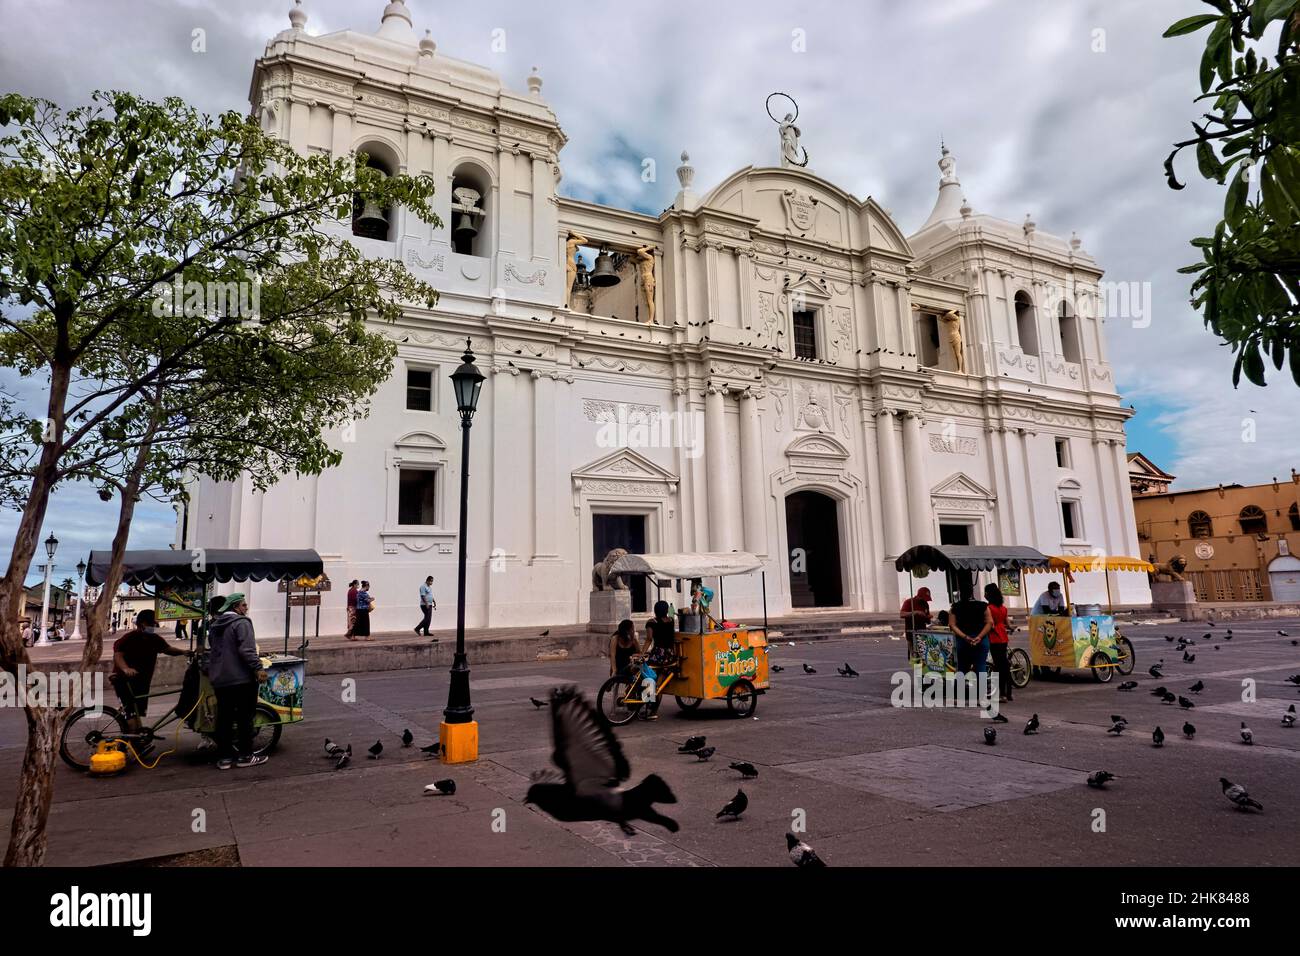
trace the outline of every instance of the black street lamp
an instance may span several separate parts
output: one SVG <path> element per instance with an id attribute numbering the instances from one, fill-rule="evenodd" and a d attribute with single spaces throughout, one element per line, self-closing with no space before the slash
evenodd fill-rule
<path id="1" fill-rule="evenodd" d="M 470 430 L 485 376 L 475 367 L 471 340 L 467 337 L 467 347 L 460 365 L 451 376 L 462 429 L 462 445 L 457 602 L 457 643 L 450 679 L 448 701 L 444 714 L 443 757 L 450 762 L 477 759 L 477 731 L 458 733 L 451 728 L 455 725 L 472 725 L 474 711 L 471 703 L 469 671 L 465 649 L 465 597 L 466 587 L 469 451 Z"/>

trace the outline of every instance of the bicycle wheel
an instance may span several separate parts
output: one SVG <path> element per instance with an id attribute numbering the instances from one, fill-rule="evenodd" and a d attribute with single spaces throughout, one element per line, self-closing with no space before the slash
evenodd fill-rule
<path id="1" fill-rule="evenodd" d="M 627 724 L 637 716 L 643 705 L 640 699 L 640 691 L 637 683 L 621 675 L 615 675 L 605 682 L 598 693 L 597 710 L 603 719 L 612 725 L 619 726 Z"/>
<path id="2" fill-rule="evenodd" d="M 270 753 L 277 746 L 283 730 L 280 716 L 269 704 L 259 703 L 255 709 L 254 722 L 254 729 L 252 742 L 254 755 L 261 755 Z"/>
<path id="3" fill-rule="evenodd" d="M 90 756 L 96 752 L 99 742 L 116 738 L 129 732 L 126 718 L 118 711 L 110 706 L 96 710 L 81 708 L 73 712 L 64 727 L 60 742 L 60 756 L 71 768 L 88 772 L 90 764 Z"/>
<path id="4" fill-rule="evenodd" d="M 1130 640 L 1122 636 L 1117 636 L 1115 640 L 1115 646 L 1117 654 L 1116 669 L 1122 675 L 1126 676 L 1132 673 L 1135 665 L 1135 651 Z"/>
<path id="5" fill-rule="evenodd" d="M 1029 654 L 1023 648 L 1015 648 L 1008 654 L 1011 680 L 1014 689 L 1022 689 L 1030 683 L 1031 667 Z"/>
<path id="6" fill-rule="evenodd" d="M 700 707 L 702 700 L 701 698 L 685 696 L 676 696 L 675 699 L 679 708 L 684 711 L 693 711 Z"/>
<path id="7" fill-rule="evenodd" d="M 739 679 L 728 688 L 726 699 L 732 715 L 738 718 L 745 718 L 753 715 L 757 705 L 757 693 L 752 683 L 744 679 Z"/>
<path id="8" fill-rule="evenodd" d="M 1113 679 L 1115 668 L 1109 656 L 1103 652 L 1096 652 L 1093 657 L 1091 664 L 1091 669 L 1095 680 L 1101 683 L 1108 683 Z"/>

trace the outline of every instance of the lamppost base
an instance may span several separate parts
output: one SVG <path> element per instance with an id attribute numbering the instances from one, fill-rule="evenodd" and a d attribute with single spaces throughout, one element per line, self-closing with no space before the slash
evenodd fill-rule
<path id="1" fill-rule="evenodd" d="M 478 758 L 478 725 L 476 721 L 461 723 L 448 723 L 444 721 L 440 725 L 439 735 L 440 747 L 440 756 L 443 764 L 475 762 Z"/>

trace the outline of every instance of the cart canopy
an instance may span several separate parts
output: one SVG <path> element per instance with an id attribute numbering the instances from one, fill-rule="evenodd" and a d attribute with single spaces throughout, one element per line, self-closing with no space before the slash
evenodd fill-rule
<path id="1" fill-rule="evenodd" d="M 1126 556 L 1076 555 L 1067 556 L 1049 556 L 1047 566 L 1026 568 L 1031 572 L 1063 572 L 1078 573 L 1098 571 L 1117 571 L 1154 572 L 1156 566 L 1141 559 Z"/>
<path id="2" fill-rule="evenodd" d="M 732 575 L 749 573 L 762 567 L 762 561 L 754 554 L 735 551 L 720 553 L 628 554 L 617 559 L 610 569 L 610 574 L 630 574 L 641 573 L 653 575 L 660 578 L 685 579 Z"/>
<path id="3" fill-rule="evenodd" d="M 278 580 L 303 576 L 316 577 L 323 573 L 323 561 L 315 550 L 218 549 L 160 550 L 129 550 L 124 553 L 123 582 L 134 585 L 182 585 L 216 580 L 221 582 Z M 86 574 L 86 583 L 99 586 L 106 579 L 112 556 L 110 551 L 91 551 Z"/>
<path id="4" fill-rule="evenodd" d="M 972 571 L 988 571 L 1002 568 L 1011 569 L 1026 569 L 1045 568 L 1050 558 L 1035 549 L 1022 546 L 918 545 L 905 552 L 896 559 L 897 571 L 909 571 L 919 566 L 945 571 L 965 570 Z"/>

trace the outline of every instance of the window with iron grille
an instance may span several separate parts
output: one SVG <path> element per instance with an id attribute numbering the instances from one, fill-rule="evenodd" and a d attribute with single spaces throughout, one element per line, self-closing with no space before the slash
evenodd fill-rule
<path id="1" fill-rule="evenodd" d="M 797 358 L 810 359 L 817 359 L 816 324 L 816 311 L 794 311 L 793 316 L 793 325 L 795 354 Z"/>
<path id="2" fill-rule="evenodd" d="M 1198 510 L 1191 513 L 1188 518 L 1189 532 L 1192 537 L 1201 538 L 1209 538 L 1213 536 L 1213 525 L 1211 517 L 1204 511 Z"/>
<path id="3" fill-rule="evenodd" d="M 1248 505 L 1239 512 L 1239 518 L 1242 534 L 1251 534 L 1267 532 L 1267 520 L 1264 511 L 1256 505 Z"/>
<path id="4" fill-rule="evenodd" d="M 407 368 L 406 405 L 407 410 L 426 411 L 432 411 L 432 371 L 427 369 Z"/>

